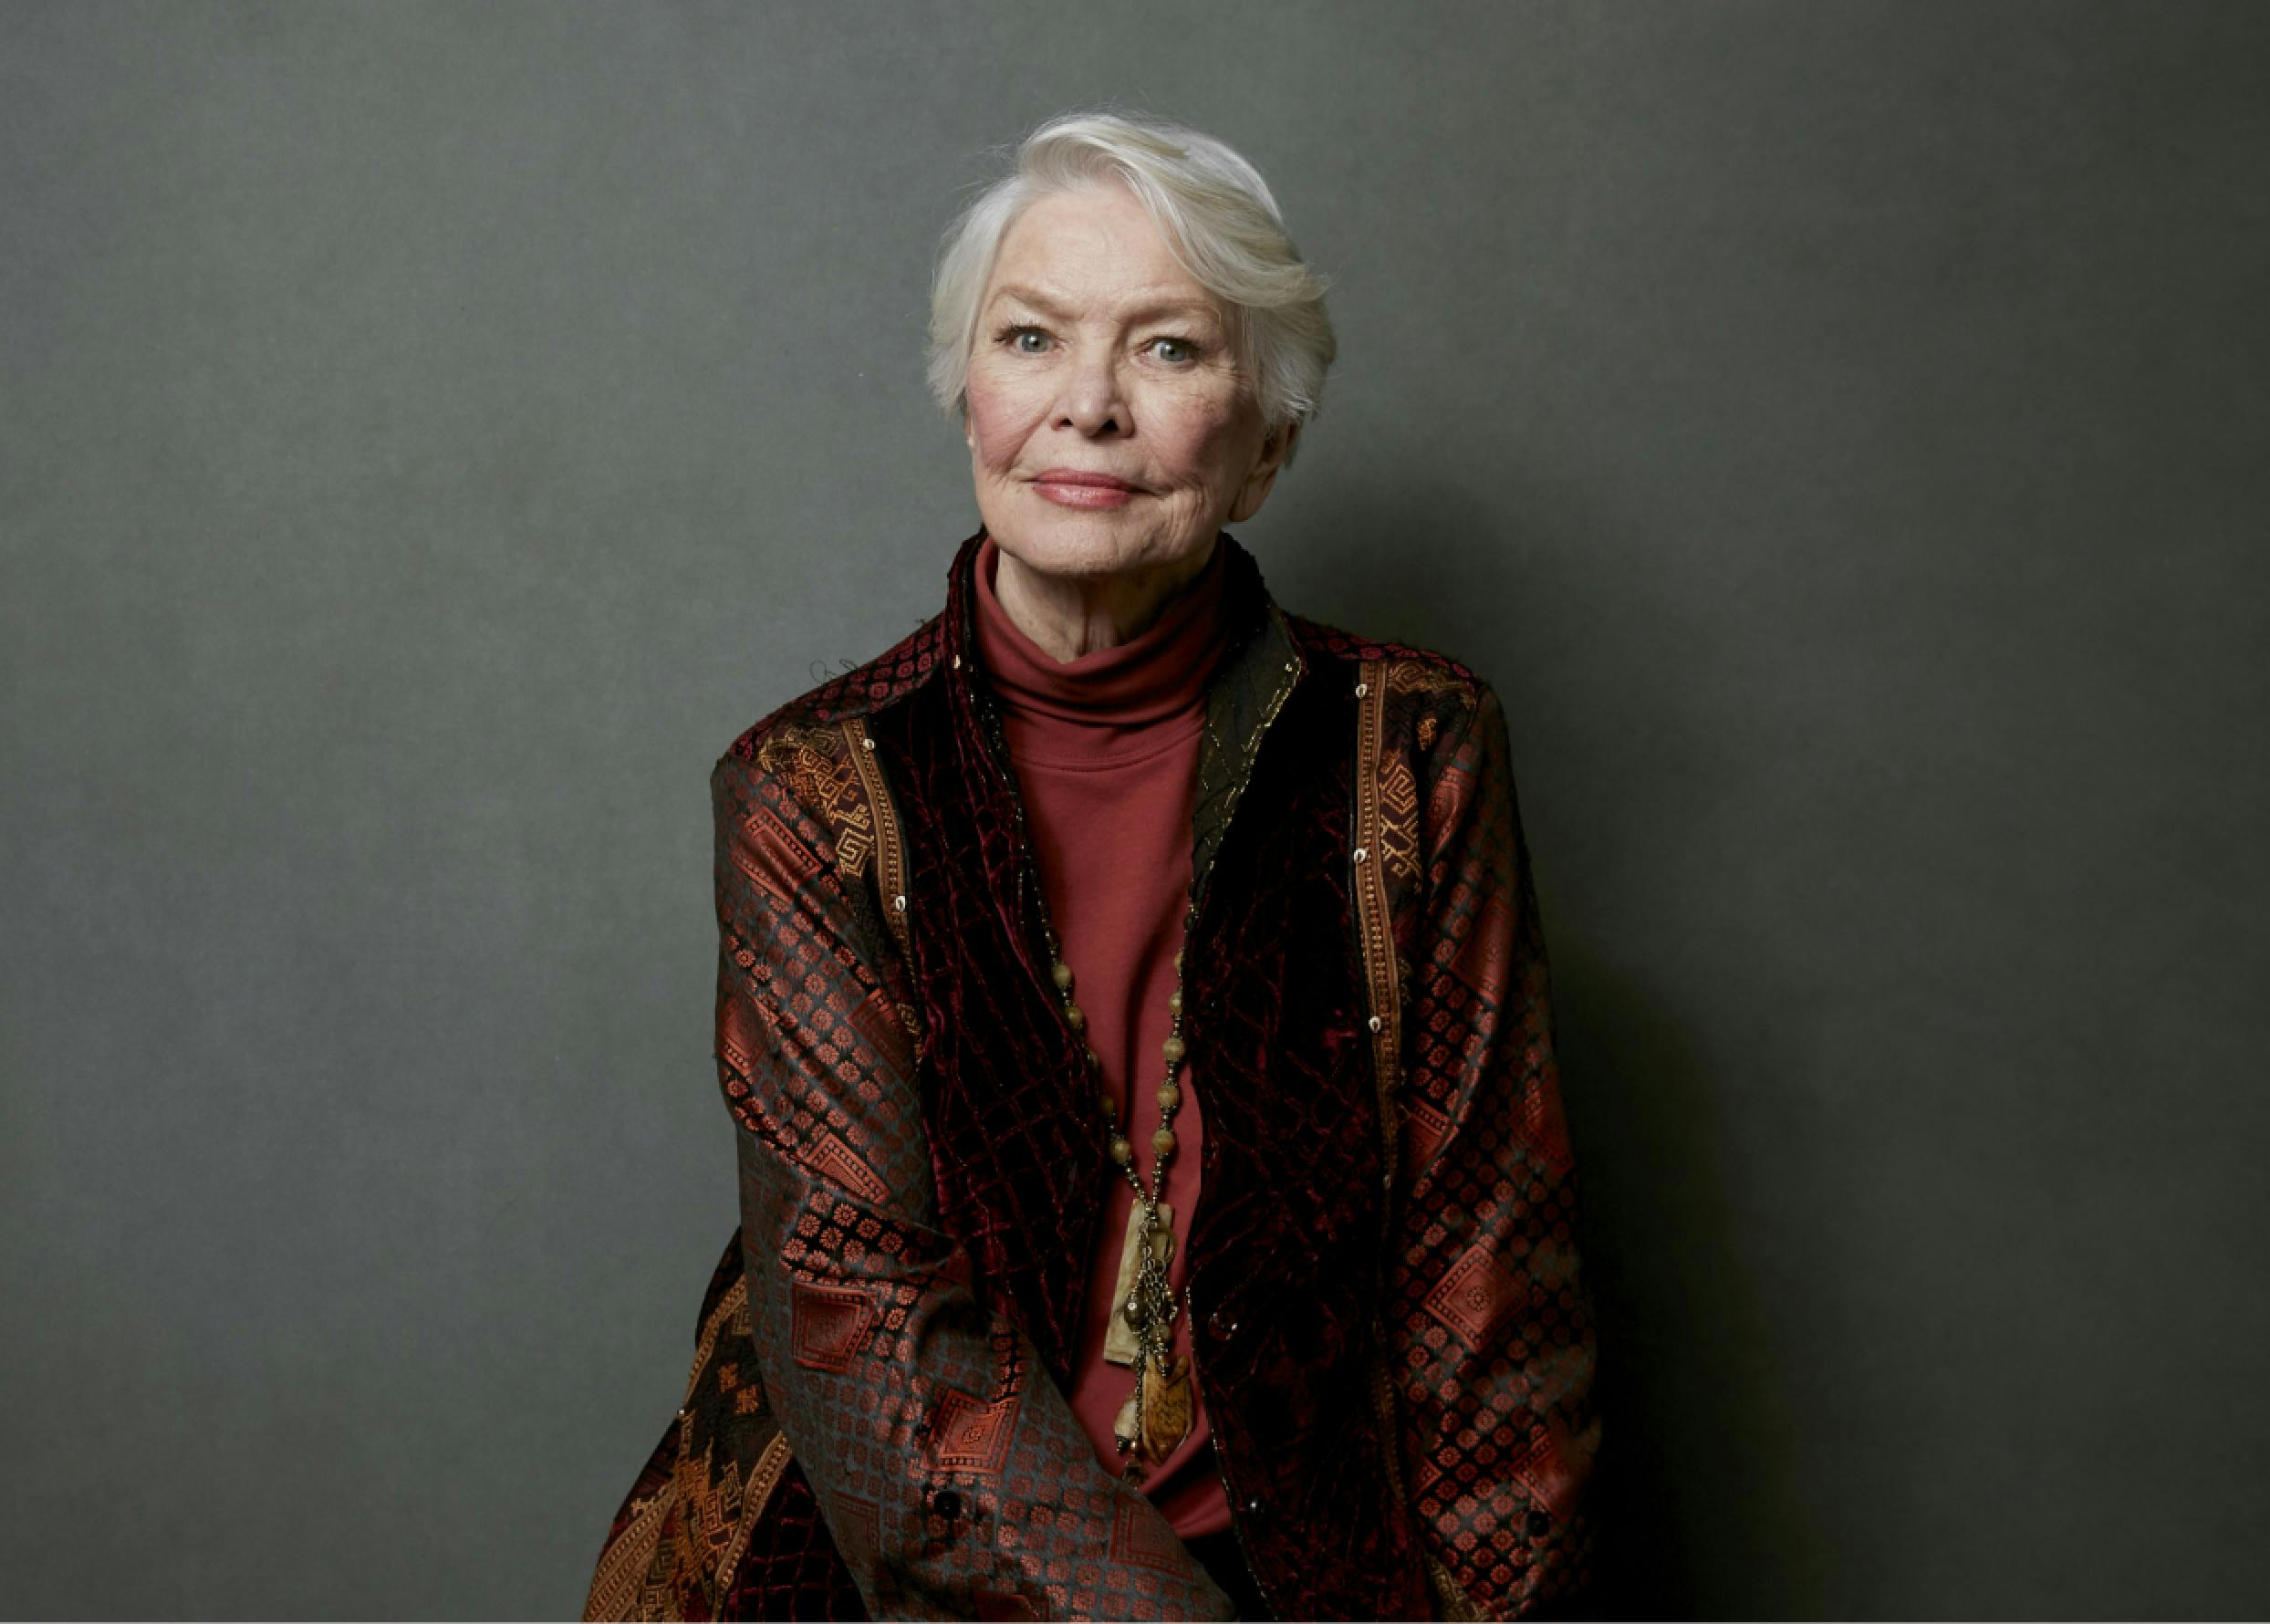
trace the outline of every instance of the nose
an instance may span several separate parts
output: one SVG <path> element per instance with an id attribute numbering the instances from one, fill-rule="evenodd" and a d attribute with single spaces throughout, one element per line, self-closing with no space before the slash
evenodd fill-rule
<path id="1" fill-rule="evenodd" d="M 1132 431 L 1132 423 L 1112 348 L 1102 343 L 1078 346 L 1063 378 L 1063 389 L 1058 402 L 1056 422 L 1090 438 L 1112 432 L 1123 435 Z"/>

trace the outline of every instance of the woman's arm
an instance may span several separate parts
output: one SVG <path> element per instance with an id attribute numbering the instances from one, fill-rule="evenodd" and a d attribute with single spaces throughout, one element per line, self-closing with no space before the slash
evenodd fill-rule
<path id="1" fill-rule="evenodd" d="M 1573 1169 L 1555 1063 L 1546 958 L 1515 792 L 1505 721 L 1495 693 L 1482 683 L 1462 734 L 1444 745 L 1430 786 L 1424 889 L 1413 946 L 1401 1098 L 1406 1167 L 1413 1176 L 1390 1261 L 1393 1363 L 1410 1480 L 1406 1486 L 1443 1617 L 1513 1618 L 1531 1611 L 1580 1584 L 1588 1542 L 1583 1493 L 1600 1433 L 1590 1402 L 1595 1355 L 1591 1317 L 1578 1268 Z"/>
<path id="2" fill-rule="evenodd" d="M 782 1426 L 870 1612 L 879 1617 L 1233 1619 L 1233 1607 L 1146 1498 L 1107 1469 L 1023 1332 L 974 1295 L 967 1251 L 937 1225 L 933 1176 L 920 1109 L 914 1051 L 878 970 L 889 948 L 841 879 L 824 823 L 756 762 L 728 755 L 713 774 L 721 952 L 716 1033 L 721 1083 L 737 1122 L 743 1237 L 757 1361 Z"/>

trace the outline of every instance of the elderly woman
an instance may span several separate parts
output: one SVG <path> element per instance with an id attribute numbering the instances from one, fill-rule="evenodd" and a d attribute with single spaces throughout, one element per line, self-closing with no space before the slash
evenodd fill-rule
<path id="1" fill-rule="evenodd" d="M 588 1617 L 1495 1618 L 1531 1611 L 1579 1582 L 1588 1544 L 1582 1494 L 1599 1434 L 1543 949 L 1498 700 L 1471 671 L 1438 652 L 1369 640 L 1284 612 L 1225 525 L 1259 512 L 1314 411 L 1335 346 L 1321 292 L 1255 168 L 1218 141 L 1166 124 L 1078 115 L 1046 124 L 951 230 L 935 279 L 931 379 L 969 443 L 981 529 L 953 555 L 942 611 L 890 651 L 778 708 L 735 741 L 713 771 L 720 963 L 715 1052 L 738 1142 L 742 1223 L 706 1294 L 688 1394 L 605 1542 Z"/>

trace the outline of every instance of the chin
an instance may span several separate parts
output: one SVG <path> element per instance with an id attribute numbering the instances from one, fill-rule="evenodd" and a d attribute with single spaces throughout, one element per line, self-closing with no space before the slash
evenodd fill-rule
<path id="1" fill-rule="evenodd" d="M 1009 524 L 994 525 L 988 516 L 988 529 L 999 548 L 1030 570 L 1068 578 L 1096 578 L 1168 564 L 1194 551 L 1203 553 L 1213 533 L 1189 543 L 1161 536 L 1143 517 L 1127 510 L 1098 514 L 1059 508 L 1044 498 L 1033 497 L 1017 506 L 1044 508 L 1042 513 L 1019 512 Z"/>

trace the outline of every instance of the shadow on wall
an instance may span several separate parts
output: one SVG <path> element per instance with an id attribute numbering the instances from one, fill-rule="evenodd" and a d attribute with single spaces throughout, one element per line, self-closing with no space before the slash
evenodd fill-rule
<path id="1" fill-rule="evenodd" d="M 1673 653 L 1696 637 L 1675 601 L 1631 593 L 1630 539 L 1601 534 L 1559 494 L 1521 489 L 1519 469 L 1495 468 L 1488 500 L 1458 490 L 1457 479 L 1401 478 L 1393 503 L 1380 499 L 1380 483 L 1343 474 L 1327 479 L 1278 574 L 1301 583 L 1279 599 L 1326 621 L 1484 661 L 1508 710 L 1524 829 L 1538 872 L 1563 1083 L 1578 1159 L 1586 1269 L 1598 1319 L 1603 1445 L 1593 1491 L 1599 1538 L 1587 1615 L 1609 1618 L 1740 1614 L 1821 1616 L 1831 1598 L 1825 1546 L 1797 1486 L 1800 1444 L 1760 1281 L 1743 1250 L 1719 1149 L 1725 1092 L 1669 1005 L 1631 966 L 1649 961 L 1648 942 L 1620 940 L 1604 914 L 1606 898 L 1641 899 L 1617 909 L 1621 921 L 1661 917 L 1647 901 L 1648 875 L 1682 860 L 1682 846 L 1662 835 L 1662 796 L 1710 778 L 1707 745 Z M 1551 787 L 1530 776 L 1549 762 Z"/>
<path id="2" fill-rule="evenodd" d="M 1637 980 L 1610 965 L 1578 921 L 1563 919 L 1549 944 L 1561 1067 L 1578 1161 L 1587 1265 L 1598 1317 L 1601 1357 L 1598 1394 L 1606 1427 L 1595 1492 L 1601 1536 L 1590 1610 L 1601 1617 L 1825 1616 L 1830 1605 L 1823 1545 L 1796 1486 L 1796 1447 L 1785 1386 L 1754 1269 L 1741 1253 L 1717 1159 L 1718 1088 L 1674 1021 Z"/>

